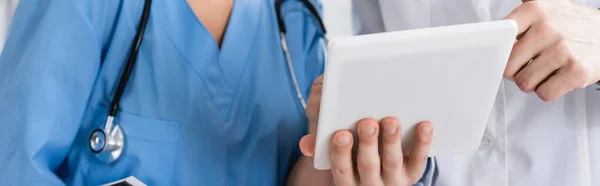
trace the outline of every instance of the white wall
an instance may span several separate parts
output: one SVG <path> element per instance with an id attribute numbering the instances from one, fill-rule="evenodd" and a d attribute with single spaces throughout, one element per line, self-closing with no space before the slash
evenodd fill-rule
<path id="1" fill-rule="evenodd" d="M 12 15 L 17 4 L 17 0 L 0 0 L 0 51 L 2 51 L 2 47 L 4 43 L 7 32 L 10 19 Z"/>
<path id="2" fill-rule="evenodd" d="M 352 22 L 353 21 L 352 16 L 352 0 L 322 0 L 323 4 L 323 15 L 324 23 L 327 29 L 329 38 L 340 36 L 348 36 L 353 35 Z"/>

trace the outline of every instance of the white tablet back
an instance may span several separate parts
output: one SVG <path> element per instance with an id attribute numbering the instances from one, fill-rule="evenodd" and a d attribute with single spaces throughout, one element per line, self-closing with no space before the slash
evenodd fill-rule
<path id="1" fill-rule="evenodd" d="M 328 51 L 315 151 L 314 164 L 317 169 L 329 169 L 330 140 L 336 130 L 349 129 L 354 132 L 356 122 L 363 118 L 370 117 L 378 120 L 388 116 L 396 116 L 402 123 L 402 146 L 405 153 L 410 149 L 416 124 L 421 121 L 430 120 L 434 126 L 434 134 L 429 156 L 453 153 L 475 151 L 479 145 L 499 87 L 508 58 L 516 37 L 517 27 L 515 22 L 509 20 L 431 28 L 340 38 L 331 41 L 328 46 Z"/>

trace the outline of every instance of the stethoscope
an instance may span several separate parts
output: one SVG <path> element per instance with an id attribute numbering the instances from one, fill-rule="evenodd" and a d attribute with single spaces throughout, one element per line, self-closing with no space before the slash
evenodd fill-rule
<path id="1" fill-rule="evenodd" d="M 135 64 L 137 56 L 145 31 L 151 6 L 151 0 L 145 0 L 144 6 L 138 29 L 135 36 L 134 40 L 131 45 L 130 51 L 125 69 L 120 79 L 115 93 L 108 111 L 108 116 L 104 128 L 98 128 L 92 131 L 89 137 L 89 145 L 90 149 L 96 156 L 100 160 L 107 163 L 111 163 L 117 160 L 123 152 L 125 142 L 124 134 L 119 124 L 115 123 L 114 119 L 117 113 L 120 100 L 124 91 L 131 73 Z M 282 49 L 285 55 L 288 68 L 296 93 L 302 107 L 306 109 L 306 102 L 302 95 L 292 62 L 286 38 L 286 29 L 283 18 L 281 14 L 281 6 L 285 0 L 276 0 L 275 5 L 276 13 L 281 40 Z M 325 40 L 326 30 L 321 18 L 313 4 L 308 0 L 300 0 L 316 20 L 320 29 L 322 35 Z"/>

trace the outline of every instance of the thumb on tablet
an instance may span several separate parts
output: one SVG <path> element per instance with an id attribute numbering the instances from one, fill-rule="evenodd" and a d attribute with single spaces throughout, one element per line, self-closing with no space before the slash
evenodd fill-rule
<path id="1" fill-rule="evenodd" d="M 300 141 L 299 144 L 300 149 L 304 156 L 311 157 L 314 155 L 314 151 L 315 143 L 316 136 L 313 134 L 310 134 L 303 136 Z"/>
<path id="2" fill-rule="evenodd" d="M 317 125 L 320 107 L 322 89 L 323 81 L 323 74 L 316 79 L 314 81 L 311 86 L 310 94 L 308 98 L 306 112 L 309 122 L 309 134 L 304 136 L 300 141 L 299 145 L 302 152 L 305 156 L 312 156 L 314 153 L 315 140 L 316 136 Z"/>
<path id="3" fill-rule="evenodd" d="M 307 103 L 306 114 L 308 118 L 309 122 L 309 134 L 315 134 L 316 132 L 320 108 L 321 98 L 323 83 L 323 74 L 316 79 L 314 81 L 311 86 L 310 93 Z"/>

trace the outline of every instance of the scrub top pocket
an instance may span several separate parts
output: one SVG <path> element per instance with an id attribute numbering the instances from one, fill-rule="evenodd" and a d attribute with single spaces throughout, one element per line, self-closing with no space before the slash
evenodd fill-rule
<path id="1" fill-rule="evenodd" d="M 89 166 L 95 168 L 87 170 L 88 184 L 95 185 L 103 184 L 118 180 L 132 175 L 148 185 L 172 185 L 173 174 L 179 152 L 180 131 L 181 127 L 179 122 L 154 119 L 139 116 L 125 112 L 119 111 L 115 118 L 115 123 L 119 124 L 123 131 L 125 139 L 124 151 L 116 162 L 109 164 L 96 160 L 89 162 L 97 165 Z M 103 121 L 102 124 L 98 123 L 95 125 L 103 127 L 106 115 L 106 108 L 96 110 L 94 121 Z M 113 170 L 122 170 L 117 173 Z"/>

